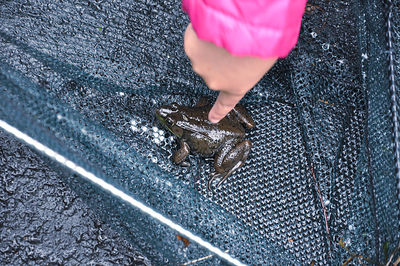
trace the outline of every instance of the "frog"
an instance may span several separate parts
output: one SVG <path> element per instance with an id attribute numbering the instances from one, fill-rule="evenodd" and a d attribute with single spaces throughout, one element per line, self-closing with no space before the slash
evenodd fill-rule
<path id="1" fill-rule="evenodd" d="M 250 140 L 245 139 L 245 129 L 252 129 L 255 125 L 254 121 L 241 104 L 237 104 L 224 118 L 217 123 L 213 123 L 208 120 L 208 114 L 212 107 L 208 98 L 202 97 L 194 107 L 186 106 L 173 103 L 159 107 L 154 113 L 163 126 L 179 139 L 180 147 L 172 156 L 174 162 L 179 165 L 188 166 L 188 164 L 185 160 L 190 153 L 199 154 L 204 157 L 214 157 L 214 166 L 215 172 L 211 173 L 208 180 L 208 189 L 211 190 L 212 185 L 215 180 L 220 179 L 215 188 L 218 188 L 230 175 L 243 166 L 250 153 L 252 145 Z"/>

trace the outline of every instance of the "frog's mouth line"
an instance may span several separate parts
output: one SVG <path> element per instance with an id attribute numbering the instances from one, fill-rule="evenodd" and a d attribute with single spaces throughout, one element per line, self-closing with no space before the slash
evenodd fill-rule
<path id="1" fill-rule="evenodd" d="M 168 129 L 168 131 L 172 132 L 171 133 L 179 138 L 181 137 L 181 136 L 175 133 L 171 128 L 166 121 L 160 114 L 156 113 L 156 116 L 157 118 L 164 127 Z"/>

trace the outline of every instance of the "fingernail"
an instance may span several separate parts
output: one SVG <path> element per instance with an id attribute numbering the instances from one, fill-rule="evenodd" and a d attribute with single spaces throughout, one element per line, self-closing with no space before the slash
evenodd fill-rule
<path id="1" fill-rule="evenodd" d="M 221 119 L 208 118 L 209 121 L 210 119 L 210 122 L 214 124 L 218 123 Z"/>
<path id="2" fill-rule="evenodd" d="M 221 120 L 213 118 L 209 116 L 208 118 L 211 123 L 215 124 L 219 122 Z"/>

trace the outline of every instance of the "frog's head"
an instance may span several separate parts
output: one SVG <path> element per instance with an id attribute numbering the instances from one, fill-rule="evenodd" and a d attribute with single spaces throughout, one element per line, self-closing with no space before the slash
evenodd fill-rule
<path id="1" fill-rule="evenodd" d="M 162 106 L 158 109 L 156 111 L 156 116 L 165 127 L 171 132 L 178 137 L 182 137 L 183 133 L 183 129 L 177 124 L 180 124 L 179 121 L 183 121 L 187 120 L 187 118 L 181 107 L 177 104 L 176 103 L 172 103 L 171 105 Z"/>

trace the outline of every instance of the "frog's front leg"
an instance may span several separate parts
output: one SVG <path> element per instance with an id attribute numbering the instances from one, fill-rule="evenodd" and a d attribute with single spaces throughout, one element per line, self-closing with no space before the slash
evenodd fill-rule
<path id="1" fill-rule="evenodd" d="M 210 191 L 212 182 L 219 177 L 221 179 L 218 183 L 216 187 L 220 186 L 231 174 L 243 165 L 247 158 L 250 152 L 251 148 L 251 143 L 249 140 L 245 140 L 235 145 L 232 149 L 231 143 L 227 143 L 220 152 L 216 155 L 214 163 L 215 170 L 216 172 L 212 174 L 208 182 L 208 188 Z"/>
<path id="2" fill-rule="evenodd" d="M 173 156 L 173 161 L 177 164 L 181 164 L 185 166 L 184 163 L 184 161 L 189 154 L 190 152 L 190 148 L 188 144 L 183 140 L 181 138 L 180 143 L 180 149 L 175 152 Z"/>

